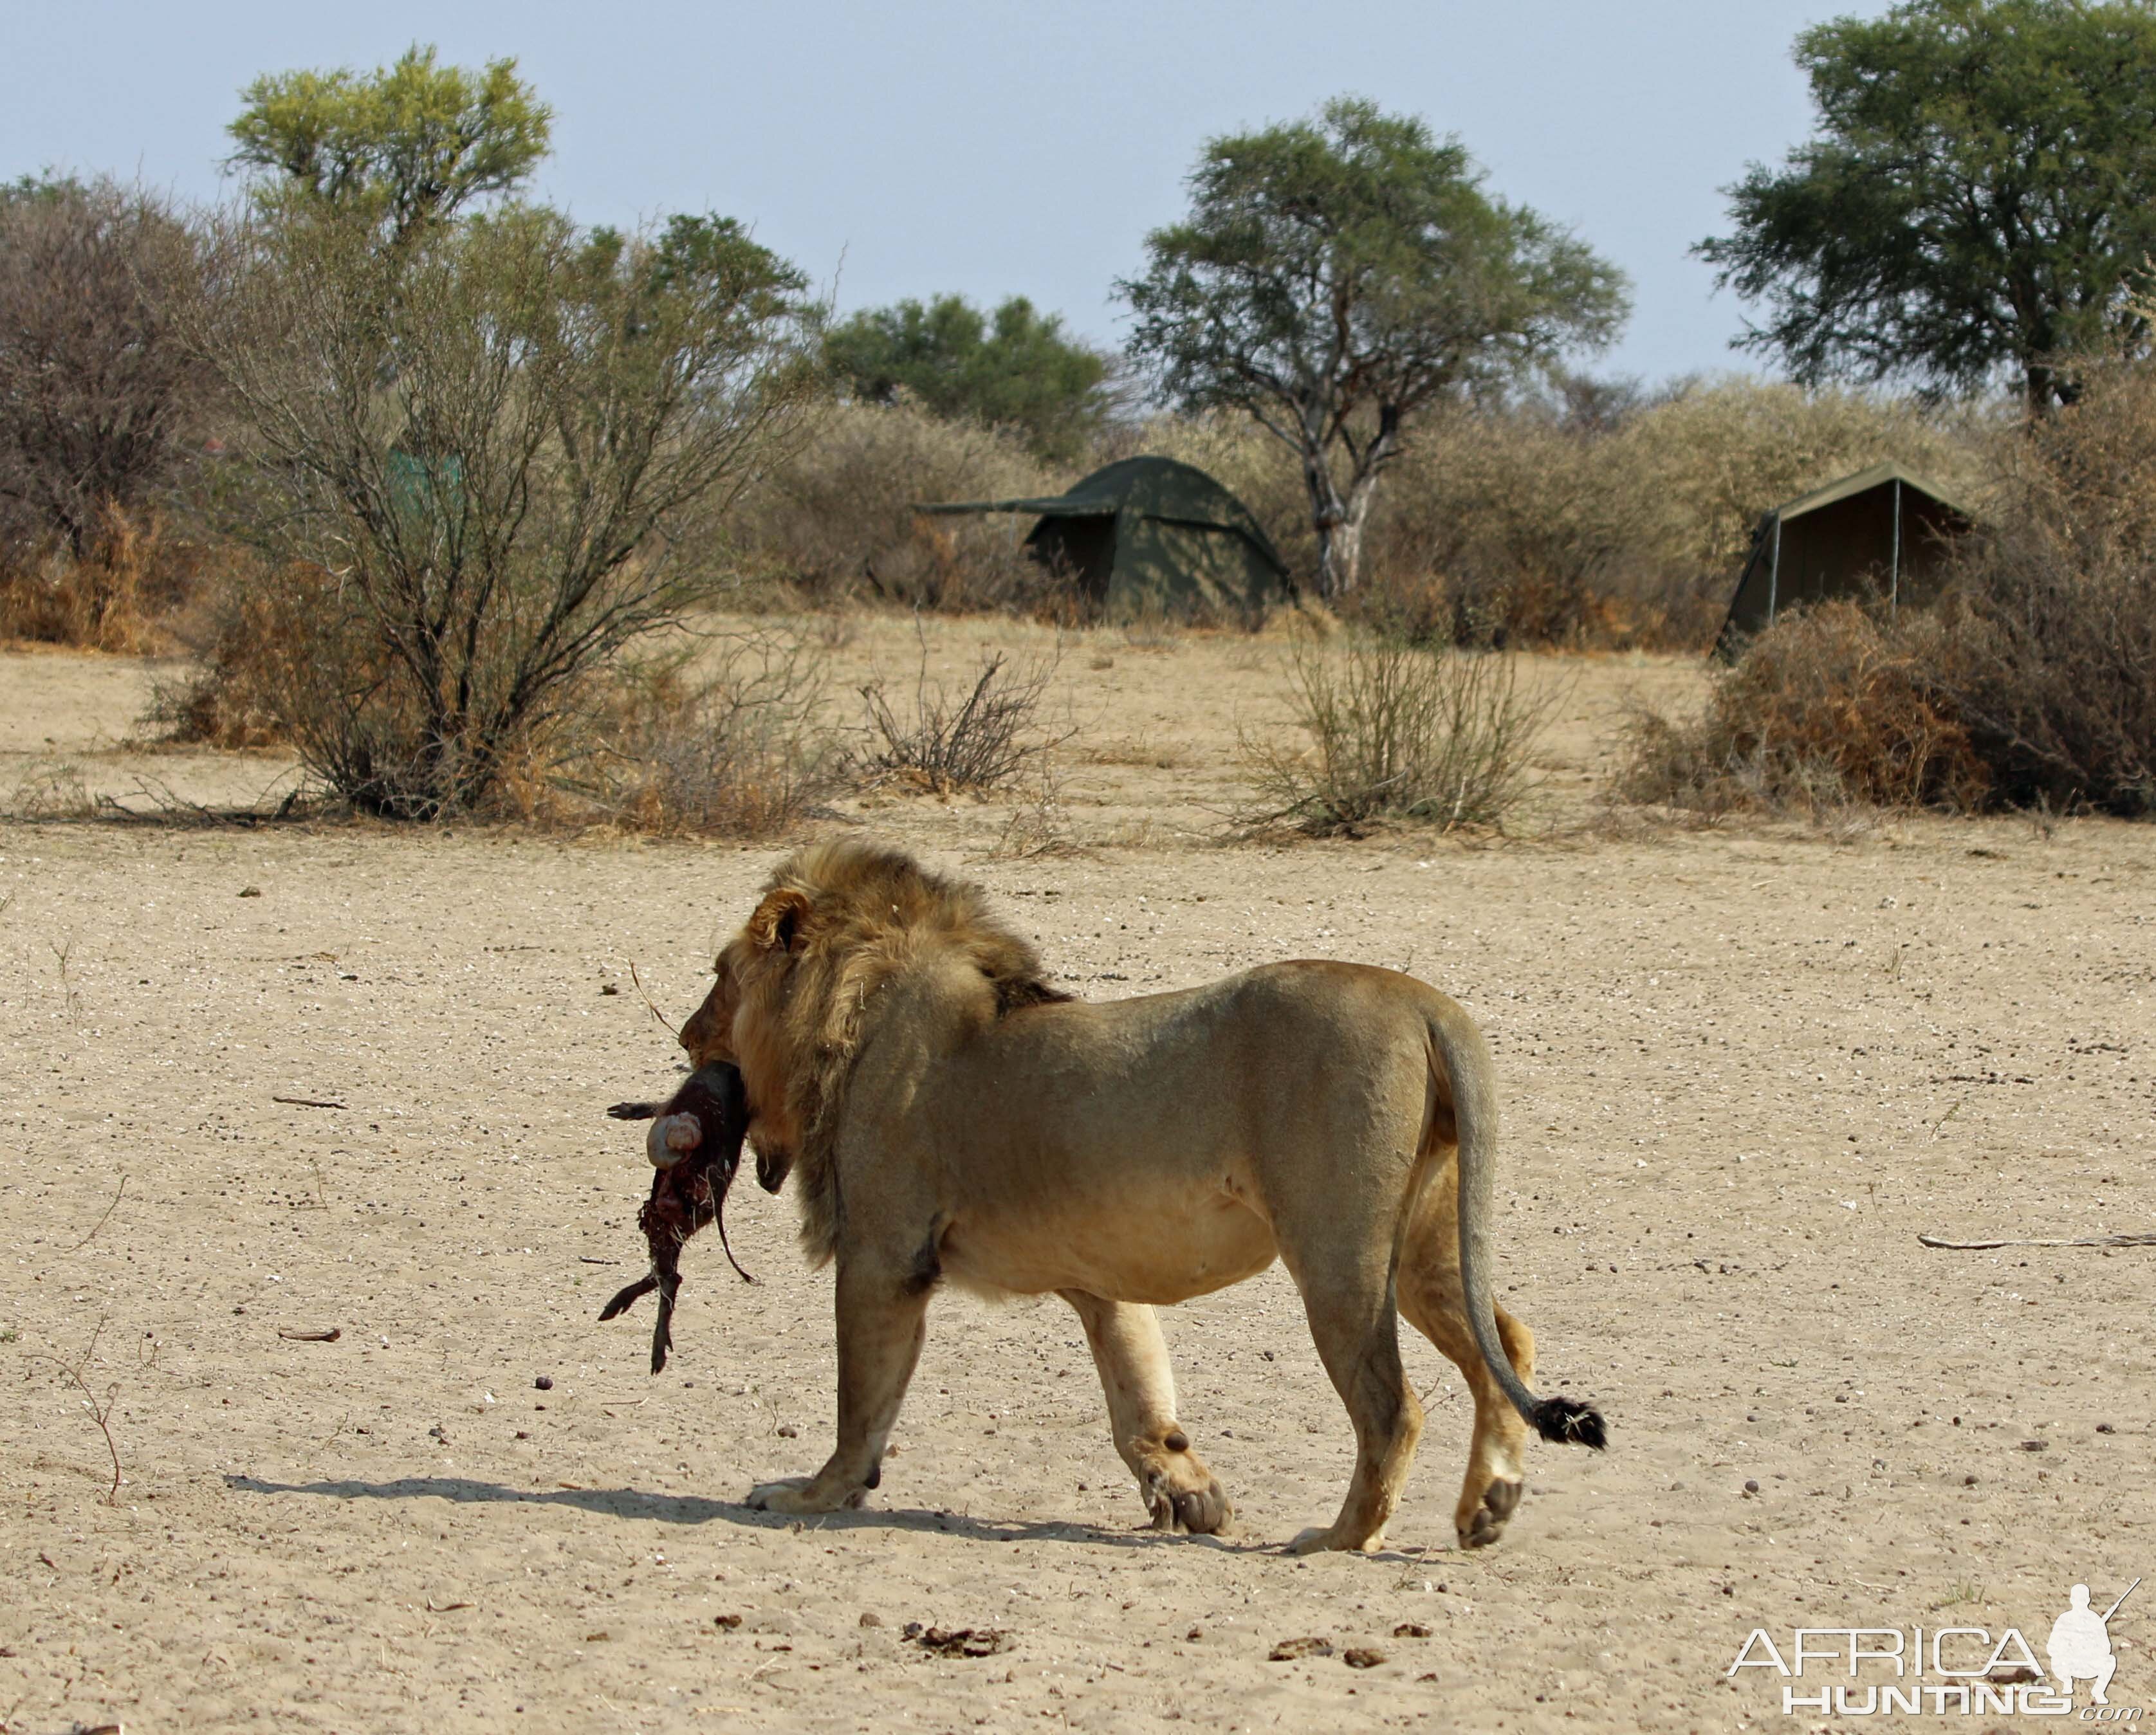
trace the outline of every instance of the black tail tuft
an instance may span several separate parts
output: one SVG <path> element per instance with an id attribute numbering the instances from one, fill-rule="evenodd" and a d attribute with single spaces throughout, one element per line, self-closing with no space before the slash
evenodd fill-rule
<path id="1" fill-rule="evenodd" d="M 1591 1406 L 1568 1398 L 1551 1396 L 1538 1402 L 1530 1419 L 1543 1438 L 1554 1443 L 1583 1445 L 1599 1451 L 1606 1446 L 1606 1426 L 1601 1414 Z"/>

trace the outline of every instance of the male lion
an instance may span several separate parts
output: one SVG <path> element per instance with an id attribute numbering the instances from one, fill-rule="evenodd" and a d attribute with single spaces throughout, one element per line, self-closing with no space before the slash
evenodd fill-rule
<path id="1" fill-rule="evenodd" d="M 1296 1550 L 1378 1548 L 1409 1470 L 1424 1419 L 1398 1352 L 1396 1308 L 1460 1367 L 1476 1397 L 1474 1438 L 1455 1524 L 1465 1548 L 1495 1542 L 1520 1501 L 1527 1423 L 1550 1439 L 1602 1445 L 1604 1424 L 1591 1407 L 1532 1393 L 1532 1335 L 1491 1301 L 1486 1252 L 1497 1111 L 1491 1059 L 1476 1027 L 1455 1003 L 1405 974 L 1324 961 L 1264 966 L 1193 990 L 1086 1004 L 1046 985 L 1034 949 L 989 916 L 979 889 L 928 872 L 898 850 L 848 839 L 804 848 L 778 867 L 747 925 L 717 957 L 716 985 L 680 1036 L 696 1066 L 732 1061 L 745 1078 L 761 1183 L 773 1192 L 798 1171 L 805 1246 L 819 1264 L 835 1256 L 839 1380 L 837 1448 L 818 1473 L 757 1486 L 752 1506 L 803 1515 L 855 1504 L 880 1482 L 880 1462 L 919 1353 L 931 1292 L 945 1279 L 984 1292 L 1059 1293 L 1080 1315 L 1105 1389 L 1115 1443 L 1161 1529 L 1219 1531 L 1230 1506 L 1177 1419 L 1172 1372 L 1151 1304 L 1173 1304 L 1254 1276 L 1281 1257 L 1301 1291 L 1319 1353 L 1353 1421 L 1358 1457 L 1345 1502 L 1332 1527 L 1299 1536 Z"/>

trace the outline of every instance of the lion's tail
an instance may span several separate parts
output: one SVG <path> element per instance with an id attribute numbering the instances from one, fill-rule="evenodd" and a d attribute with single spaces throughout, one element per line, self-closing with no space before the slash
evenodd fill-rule
<path id="1" fill-rule="evenodd" d="M 1450 1095 L 1457 1133 L 1458 1219 L 1461 1280 L 1468 1324 L 1486 1364 L 1517 1412 L 1546 1440 L 1602 1449 L 1607 1441 L 1604 1419 L 1593 1406 L 1565 1397 L 1539 1398 L 1519 1376 L 1502 1344 L 1496 1326 L 1490 1273 L 1489 1224 L 1493 1211 L 1498 1112 L 1494 1069 L 1486 1039 L 1463 1009 L 1445 999 L 1429 1019 L 1432 1065 Z"/>

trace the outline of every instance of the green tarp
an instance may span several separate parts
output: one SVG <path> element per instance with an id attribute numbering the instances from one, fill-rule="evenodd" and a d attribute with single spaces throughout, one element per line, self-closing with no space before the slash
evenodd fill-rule
<path id="1" fill-rule="evenodd" d="M 1715 648 L 1717 656 L 1728 657 L 1784 611 L 1834 597 L 1878 596 L 1892 608 L 1926 603 L 1936 596 L 1946 573 L 1951 540 L 1972 526 L 1970 511 L 1939 488 L 1889 460 L 1842 479 L 1763 514 Z"/>
<path id="2" fill-rule="evenodd" d="M 1004 512 L 1039 517 L 1025 543 L 1034 557 L 1066 577 L 1100 616 L 1117 620 L 1155 613 L 1179 617 L 1252 619 L 1290 597 L 1292 587 L 1285 564 L 1249 510 L 1219 482 L 1191 465 L 1160 457 L 1137 457 L 1107 465 L 1058 495 L 922 506 L 916 510 L 932 514 Z"/>

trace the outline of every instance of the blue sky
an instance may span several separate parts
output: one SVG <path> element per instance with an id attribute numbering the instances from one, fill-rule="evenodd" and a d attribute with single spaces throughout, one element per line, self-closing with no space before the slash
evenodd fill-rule
<path id="1" fill-rule="evenodd" d="M 1828 16 L 1884 7 L 1784 0 L 1246 0 L 1019 5 L 918 0 L 914 3 L 500 3 L 321 7 L 211 0 L 181 6 L 91 0 L 11 0 L 0 8 L 0 177 L 50 167 L 135 176 L 192 198 L 216 198 L 238 89 L 264 69 L 382 63 L 418 39 L 464 63 L 511 54 L 557 113 L 555 147 L 536 190 L 593 222 L 706 208 L 747 219 L 761 239 L 834 287 L 841 310 L 955 290 L 986 302 L 1020 292 L 1104 343 L 1121 331 L 1111 283 L 1139 268 L 1143 234 L 1183 209 L 1183 179 L 1206 137 L 1308 112 L 1329 95 L 1354 91 L 1456 134 L 1488 171 L 1491 189 L 1568 225 L 1633 277 L 1636 306 L 1625 338 L 1595 368 L 1649 377 L 1753 364 L 1727 348 L 1743 311 L 1686 249 L 1724 224 L 1723 187 L 1753 159 L 1775 160 L 1807 132 L 1810 112 L 1789 49 L 1797 30 Z"/>

